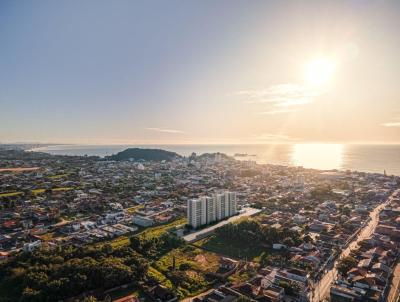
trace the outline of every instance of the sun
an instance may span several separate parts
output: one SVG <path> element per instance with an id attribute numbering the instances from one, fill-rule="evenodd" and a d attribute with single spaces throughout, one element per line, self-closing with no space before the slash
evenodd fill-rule
<path id="1" fill-rule="evenodd" d="M 319 58 L 309 61 L 305 66 L 305 79 L 308 84 L 317 87 L 326 86 L 332 79 L 335 68 L 335 64 L 332 60 L 325 58 Z"/>

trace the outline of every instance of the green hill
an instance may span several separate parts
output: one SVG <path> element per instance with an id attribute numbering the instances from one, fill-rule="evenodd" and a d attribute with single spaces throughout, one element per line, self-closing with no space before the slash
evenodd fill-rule
<path id="1" fill-rule="evenodd" d="M 174 159 L 181 158 L 181 156 L 174 152 L 158 149 L 151 149 L 133 148 L 129 148 L 125 150 L 113 155 L 106 157 L 106 160 L 114 160 L 118 161 L 123 160 L 133 160 L 138 161 L 136 160 L 153 161 L 170 161 Z"/>

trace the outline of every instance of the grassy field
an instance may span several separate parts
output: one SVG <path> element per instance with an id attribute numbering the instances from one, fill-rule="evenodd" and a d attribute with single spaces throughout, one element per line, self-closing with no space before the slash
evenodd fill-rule
<path id="1" fill-rule="evenodd" d="M 54 188 L 50 190 L 57 192 L 55 191 L 68 191 L 73 189 L 75 188 L 67 187 L 62 187 L 58 188 Z M 45 192 L 45 189 L 35 189 L 30 192 L 35 195 L 42 194 Z"/>
<path id="2" fill-rule="evenodd" d="M 204 251 L 198 248 L 191 246 L 187 246 L 173 250 L 165 255 L 156 262 L 155 265 L 161 272 L 165 272 L 169 270 L 173 265 L 174 258 L 175 260 L 175 267 L 178 268 L 183 264 L 192 269 L 199 272 L 215 272 L 219 266 L 219 262 L 220 256 L 214 253 Z"/>
<path id="3" fill-rule="evenodd" d="M 137 296 L 135 297 L 140 297 L 140 300 L 143 302 L 147 302 L 152 301 L 139 289 L 138 289 L 134 286 L 129 286 L 129 287 L 112 292 L 109 294 L 111 298 L 113 301 L 120 298 L 130 295 Z"/>
<path id="4" fill-rule="evenodd" d="M 266 249 L 260 246 L 253 247 L 244 246 L 239 243 L 226 241 L 216 237 L 217 236 L 212 236 L 201 240 L 195 243 L 194 245 L 216 253 L 229 257 L 240 259 L 257 261 L 261 253 L 265 251 Z"/>
<path id="5" fill-rule="evenodd" d="M 170 223 L 157 226 L 144 229 L 139 233 L 149 238 L 152 237 L 158 236 L 166 231 L 171 228 L 180 225 L 185 224 L 187 220 L 185 219 L 187 218 L 180 218 L 182 219 L 178 219 Z"/>
<path id="6" fill-rule="evenodd" d="M 169 228 L 185 223 L 186 219 L 184 217 L 183 219 L 179 219 L 172 222 L 168 224 L 152 227 L 146 228 L 139 232 L 138 234 L 144 235 L 149 238 L 152 237 L 158 236 L 169 229 Z M 100 248 L 105 244 L 109 243 L 110 244 L 115 248 L 123 246 L 126 246 L 130 244 L 130 241 L 128 236 L 121 236 L 111 240 L 98 243 L 95 244 L 96 247 Z"/>
<path id="7" fill-rule="evenodd" d="M 0 198 L 3 197 L 10 197 L 17 196 L 23 194 L 23 192 L 7 192 L 3 193 L 0 193 Z"/>
<path id="8" fill-rule="evenodd" d="M 123 246 L 129 245 L 130 243 L 130 242 L 129 238 L 125 236 L 121 236 L 111 241 L 110 244 L 111 244 L 113 248 L 117 248 Z"/>
<path id="9" fill-rule="evenodd" d="M 210 288 L 213 280 L 206 274 L 208 273 L 218 271 L 220 256 L 214 253 L 204 251 L 189 245 L 173 250 L 166 254 L 153 264 L 153 270 L 155 270 L 168 279 L 170 276 L 179 275 L 180 284 L 175 284 L 175 289 L 179 297 L 183 297 L 194 296 Z M 163 280 L 163 282 L 169 284 L 167 280 Z M 173 279 L 171 279 L 170 283 L 173 284 Z"/>
<path id="10" fill-rule="evenodd" d="M 144 207 L 144 205 L 136 205 L 138 206 L 134 206 L 126 209 L 126 211 L 130 214 L 134 214 L 137 210 L 145 208 Z"/>

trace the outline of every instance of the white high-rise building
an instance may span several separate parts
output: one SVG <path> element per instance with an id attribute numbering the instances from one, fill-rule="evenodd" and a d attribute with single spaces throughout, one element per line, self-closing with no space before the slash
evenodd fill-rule
<path id="1" fill-rule="evenodd" d="M 207 224 L 211 223 L 217 220 L 217 203 L 215 199 L 210 197 L 205 197 L 206 199 L 207 218 Z"/>
<path id="2" fill-rule="evenodd" d="M 216 194 L 212 197 L 206 197 L 204 196 L 197 199 L 188 200 L 187 205 L 187 214 L 188 222 L 192 227 L 196 228 L 202 225 L 211 223 L 231 216 L 237 214 L 237 209 L 236 192 L 225 192 L 223 193 Z"/>
<path id="3" fill-rule="evenodd" d="M 225 195 L 226 197 L 224 198 L 228 199 L 229 215 L 230 216 L 237 214 L 237 205 L 236 192 L 226 192 Z"/>
<path id="4" fill-rule="evenodd" d="M 188 224 L 195 228 L 199 226 L 207 223 L 207 217 L 206 204 L 207 200 L 205 196 L 201 198 L 197 199 L 192 199 L 187 201 L 187 212 Z"/>
<path id="5" fill-rule="evenodd" d="M 222 192 L 224 193 L 215 194 L 214 199 L 216 199 L 217 207 L 217 219 L 220 220 L 231 216 L 236 214 L 237 212 L 237 208 L 236 193 L 234 192 Z"/>

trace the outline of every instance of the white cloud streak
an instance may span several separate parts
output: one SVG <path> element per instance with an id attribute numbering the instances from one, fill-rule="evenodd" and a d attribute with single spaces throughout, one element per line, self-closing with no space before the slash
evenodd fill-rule
<path id="1" fill-rule="evenodd" d="M 277 107 L 289 107 L 312 103 L 317 96 L 320 95 L 320 92 L 315 90 L 310 89 L 302 85 L 296 84 L 289 84 L 285 84 L 273 85 L 266 89 L 256 90 L 245 90 L 239 91 L 235 94 L 243 97 L 245 103 L 268 103 L 272 104 Z"/>
<path id="2" fill-rule="evenodd" d="M 389 123 L 385 123 L 381 124 L 382 126 L 387 127 L 400 127 L 400 122 L 387 122 Z"/>
<path id="3" fill-rule="evenodd" d="M 295 138 L 293 138 L 287 135 L 281 134 L 277 134 L 263 133 L 261 134 L 256 134 L 252 136 L 253 141 L 254 140 L 261 141 L 289 141 L 298 140 Z"/>
<path id="4" fill-rule="evenodd" d="M 149 128 L 144 128 L 147 130 L 159 132 L 163 133 L 178 134 L 184 133 L 183 131 L 174 129 L 170 129 L 154 127 L 147 127 Z"/>
<path id="5" fill-rule="evenodd" d="M 272 109 L 270 110 L 259 112 L 260 115 L 271 115 L 282 114 L 295 112 L 299 111 L 296 109 Z"/>

